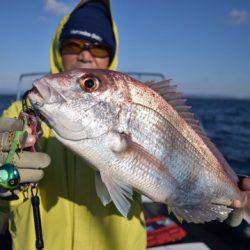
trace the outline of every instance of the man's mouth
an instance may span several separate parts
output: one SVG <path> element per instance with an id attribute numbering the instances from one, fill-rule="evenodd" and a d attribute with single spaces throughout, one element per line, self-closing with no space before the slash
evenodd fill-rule
<path id="1" fill-rule="evenodd" d="M 78 68 L 83 68 L 90 69 L 94 68 L 93 63 L 91 62 L 85 62 L 81 61 L 83 62 L 79 62 L 75 65 L 77 69 Z"/>

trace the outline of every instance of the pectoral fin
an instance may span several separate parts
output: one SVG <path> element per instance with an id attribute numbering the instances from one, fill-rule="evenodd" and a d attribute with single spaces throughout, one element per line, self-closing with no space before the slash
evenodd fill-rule
<path id="1" fill-rule="evenodd" d="M 128 185 L 118 180 L 116 180 L 110 176 L 104 173 L 101 173 L 101 177 L 103 184 L 104 182 L 112 200 L 119 211 L 124 217 L 127 217 L 131 205 L 128 199 L 132 199 L 133 192 L 132 188 Z"/>
<path id="2" fill-rule="evenodd" d="M 95 185 L 97 194 L 101 201 L 104 206 L 105 206 L 111 202 L 111 198 L 107 189 L 101 178 L 100 172 L 96 172 L 95 175 Z"/>

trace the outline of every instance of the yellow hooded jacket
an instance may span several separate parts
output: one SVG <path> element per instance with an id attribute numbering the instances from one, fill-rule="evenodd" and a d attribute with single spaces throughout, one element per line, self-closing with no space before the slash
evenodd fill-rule
<path id="1" fill-rule="evenodd" d="M 44 124 L 42 124 L 43 136 L 40 140 L 42 150 L 50 155 L 52 160 L 50 166 L 46 168 L 44 177 L 39 183 L 40 207 L 45 250 L 68 250 L 72 249 L 77 250 L 124 250 L 141 250 L 146 248 L 146 237 L 144 217 L 141 209 L 140 198 L 136 196 L 132 204 L 129 218 L 124 218 L 111 203 L 104 208 L 96 194 L 94 180 L 94 171 L 81 159 L 65 147 L 53 137 L 51 130 Z M 30 191 L 25 194 L 19 192 L 19 200 L 8 202 L 0 199 L 0 212 L 6 212 L 10 213 L 10 223 L 9 228 L 13 241 L 13 249 L 22 250 L 35 250 L 35 233 L 32 208 L 30 198 Z M 63 70 L 61 57 L 59 51 L 59 39 L 62 28 L 69 18 L 69 14 L 63 18 L 54 36 L 50 52 L 51 70 L 53 74 Z M 21 102 L 15 102 L 4 113 L 3 117 L 17 117 L 21 110 Z M 116 54 L 110 66 L 110 69 L 115 69 L 117 65 L 117 47 Z M 118 44 L 116 27 L 113 21 L 114 33 Z M 76 8 L 80 5 L 86 2 L 81 0 Z M 105 2 L 110 10 L 109 1 L 105 1 Z"/>

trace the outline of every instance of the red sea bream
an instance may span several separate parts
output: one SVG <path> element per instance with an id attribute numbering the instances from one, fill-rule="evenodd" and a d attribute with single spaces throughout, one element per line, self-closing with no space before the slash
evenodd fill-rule
<path id="1" fill-rule="evenodd" d="M 96 188 L 97 194 L 104 205 L 113 201 L 119 211 L 126 217 L 129 212 L 133 191 L 140 192 L 154 201 L 167 204 L 169 209 L 180 219 L 197 223 L 214 220 L 224 221 L 233 210 L 241 210 L 244 217 L 249 220 L 250 208 L 250 197 L 249 192 L 243 192 L 237 187 L 238 178 L 221 154 L 209 139 L 180 95 L 176 91 L 169 81 L 142 83 L 124 74 L 112 71 L 80 69 L 46 76 L 39 80 L 35 81 L 33 90 L 29 95 L 32 105 L 41 113 L 59 141 L 90 163 L 96 171 Z M 234 208 L 240 203 L 240 207 Z"/>

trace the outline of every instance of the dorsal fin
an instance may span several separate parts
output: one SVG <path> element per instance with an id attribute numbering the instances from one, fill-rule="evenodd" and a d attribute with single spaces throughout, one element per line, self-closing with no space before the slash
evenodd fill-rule
<path id="1" fill-rule="evenodd" d="M 206 133 L 200 124 L 200 122 L 196 119 L 194 113 L 190 112 L 191 106 L 187 106 L 185 103 L 187 99 L 183 99 L 182 94 L 178 92 L 176 92 L 177 85 L 170 85 L 171 79 L 170 79 L 162 81 L 158 82 L 145 82 L 146 85 L 159 94 L 175 109 L 178 113 L 192 128 L 202 139 L 203 141 L 208 147 L 214 155 L 218 158 L 225 168 L 225 170 L 233 179 L 236 183 L 238 181 L 238 177 L 227 163 L 223 156 L 216 147 L 210 140 L 207 136 Z"/>
<path id="2" fill-rule="evenodd" d="M 186 105 L 186 99 L 183 99 L 182 94 L 178 92 L 176 92 L 177 85 L 171 85 L 170 83 L 171 79 L 170 79 L 159 82 L 146 82 L 144 83 L 148 86 L 163 97 L 179 114 L 200 136 L 204 136 L 205 132 L 199 127 L 199 121 L 196 119 L 194 114 L 189 111 L 190 108 L 191 110 L 191 107 Z"/>

